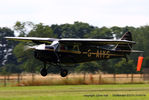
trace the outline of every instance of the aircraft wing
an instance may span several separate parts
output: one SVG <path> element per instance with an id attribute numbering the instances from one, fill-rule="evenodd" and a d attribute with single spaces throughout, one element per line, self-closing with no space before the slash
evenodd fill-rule
<path id="1" fill-rule="evenodd" d="M 119 40 L 105 39 L 77 39 L 73 38 L 75 39 L 71 38 L 64 38 L 60 39 L 52 38 L 46 38 L 32 37 L 5 37 L 6 39 L 20 41 L 29 42 L 33 42 L 37 44 L 43 44 L 45 43 L 50 44 L 54 41 L 59 41 L 61 43 L 70 43 L 68 44 L 74 43 L 78 43 L 93 44 L 98 44 L 96 45 L 100 44 L 104 45 L 109 44 L 135 44 L 135 42 L 133 41 L 123 40 Z"/>
<path id="2" fill-rule="evenodd" d="M 121 40 L 105 39 L 74 39 L 66 38 L 62 38 L 64 39 L 60 39 L 59 42 L 63 43 L 67 43 L 67 42 L 71 43 L 75 42 L 73 43 L 80 43 L 93 44 L 104 44 L 102 45 L 111 44 L 136 44 L 135 41 Z"/>
<path id="3" fill-rule="evenodd" d="M 51 44 L 51 42 L 56 41 L 60 40 L 59 39 L 51 38 L 46 38 L 32 37 L 5 37 L 6 39 L 11 40 L 21 41 L 28 42 L 33 42 L 37 44 L 45 44 L 43 43 Z"/>

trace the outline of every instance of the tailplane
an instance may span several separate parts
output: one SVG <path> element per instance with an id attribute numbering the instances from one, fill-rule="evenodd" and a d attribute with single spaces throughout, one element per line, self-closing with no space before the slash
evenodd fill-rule
<path id="1" fill-rule="evenodd" d="M 128 43 L 130 44 L 117 44 L 115 48 L 116 51 L 121 53 L 125 54 L 126 61 L 128 62 L 127 53 L 129 55 L 131 53 L 141 53 L 143 55 L 143 51 L 133 50 L 132 49 L 132 43 Z M 126 32 L 121 38 L 121 40 L 132 41 L 132 37 L 131 32 Z M 141 69 L 142 64 L 143 60 L 143 56 L 140 56 L 138 58 L 137 71 L 140 71 Z"/>

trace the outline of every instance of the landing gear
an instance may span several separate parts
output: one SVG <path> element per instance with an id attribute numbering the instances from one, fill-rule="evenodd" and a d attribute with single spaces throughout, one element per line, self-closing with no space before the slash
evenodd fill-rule
<path id="1" fill-rule="evenodd" d="M 68 70 L 65 69 L 61 69 L 61 72 L 60 73 L 61 77 L 66 77 L 68 73 Z"/>
<path id="2" fill-rule="evenodd" d="M 41 67 L 40 74 L 44 77 L 48 74 L 47 70 L 49 69 L 47 68 L 46 67 L 46 63 L 44 63 L 44 67 L 42 69 Z M 61 66 L 59 64 L 60 72 L 61 77 L 66 77 L 68 74 L 68 70 L 61 68 Z"/>
<path id="3" fill-rule="evenodd" d="M 40 74 L 45 77 L 47 74 L 47 69 L 46 68 L 42 68 L 40 71 Z"/>
<path id="4" fill-rule="evenodd" d="M 44 67 L 40 70 L 40 74 L 45 77 L 48 73 L 47 74 L 46 63 L 44 63 Z"/>
<path id="5" fill-rule="evenodd" d="M 126 62 L 128 62 L 128 57 L 125 55 Z"/>

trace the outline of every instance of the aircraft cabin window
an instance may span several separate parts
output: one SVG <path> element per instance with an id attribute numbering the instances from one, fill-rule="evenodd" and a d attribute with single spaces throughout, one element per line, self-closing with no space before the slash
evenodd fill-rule
<path id="1" fill-rule="evenodd" d="M 73 46 L 68 45 L 66 46 L 67 50 L 73 50 Z"/>
<path id="2" fill-rule="evenodd" d="M 75 51 L 79 51 L 79 45 L 60 45 L 60 50 L 68 50 Z"/>
<path id="3" fill-rule="evenodd" d="M 73 47 L 73 51 L 79 51 L 79 45 L 74 45 Z"/>
<path id="4" fill-rule="evenodd" d="M 65 50 L 65 46 L 64 45 L 60 45 L 60 50 Z"/>

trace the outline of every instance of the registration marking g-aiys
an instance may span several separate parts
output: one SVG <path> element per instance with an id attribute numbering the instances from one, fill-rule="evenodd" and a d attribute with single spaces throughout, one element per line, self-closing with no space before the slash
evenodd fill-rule
<path id="1" fill-rule="evenodd" d="M 97 52 L 91 52 L 90 48 L 87 53 L 88 57 L 91 57 L 92 55 L 96 55 L 96 58 L 110 58 L 110 53 L 109 55 L 110 51 L 102 50 L 99 51 L 98 49 Z M 84 52 L 84 54 L 85 54 L 85 53 Z"/>

